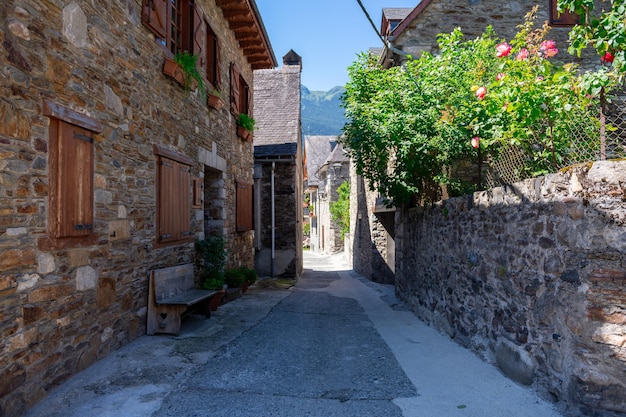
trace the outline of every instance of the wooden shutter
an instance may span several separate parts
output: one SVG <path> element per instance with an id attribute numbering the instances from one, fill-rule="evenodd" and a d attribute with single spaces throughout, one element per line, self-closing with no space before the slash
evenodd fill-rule
<path id="1" fill-rule="evenodd" d="M 557 7 L 557 0 L 549 0 L 549 17 L 550 25 L 553 26 L 569 27 L 574 26 L 579 23 L 579 17 L 576 15 L 567 11 L 559 13 Z"/>
<path id="2" fill-rule="evenodd" d="M 168 0 L 143 0 L 142 9 L 142 22 L 147 27 L 158 37 L 165 40 L 167 36 L 167 14 Z"/>
<path id="3" fill-rule="evenodd" d="M 219 82 L 220 78 L 219 67 L 219 45 L 217 37 L 207 21 L 206 23 L 206 48 L 205 52 L 206 58 L 206 71 L 207 79 L 215 89 L 219 89 Z"/>
<path id="4" fill-rule="evenodd" d="M 54 151 L 54 163 L 51 196 L 51 208 L 53 219 L 51 226 L 53 237 L 58 238 L 87 236 L 93 231 L 93 166 L 94 162 L 93 149 L 93 133 L 88 130 L 79 127 L 62 121 L 55 121 L 56 147 Z"/>
<path id="5" fill-rule="evenodd" d="M 236 196 L 236 211 L 237 223 L 236 228 L 238 232 L 253 230 L 253 188 L 251 184 L 239 183 L 236 184 L 237 189 Z"/>
<path id="6" fill-rule="evenodd" d="M 204 20 L 202 12 L 197 5 L 194 7 L 193 20 L 193 54 L 197 55 L 197 61 L 196 63 L 199 70 L 204 68 L 206 64 L 205 51 L 205 42 L 206 44 L 204 33 Z"/>
<path id="7" fill-rule="evenodd" d="M 158 220 L 157 241 L 163 243 L 171 242 L 185 239 L 191 236 L 190 225 L 190 167 L 186 165 L 165 157 L 160 157 L 158 170 L 158 212 L 159 210 Z"/>
<path id="8" fill-rule="evenodd" d="M 240 74 L 234 63 L 231 63 L 230 68 L 230 99 L 231 111 L 234 115 L 238 116 L 241 112 L 240 107 Z"/>

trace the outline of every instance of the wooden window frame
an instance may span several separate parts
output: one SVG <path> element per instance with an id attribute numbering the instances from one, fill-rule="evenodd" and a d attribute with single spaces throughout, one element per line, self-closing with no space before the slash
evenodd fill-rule
<path id="1" fill-rule="evenodd" d="M 95 163 L 94 136 L 102 131 L 102 126 L 96 119 L 51 101 L 43 100 L 43 115 L 50 117 L 49 136 L 49 194 L 48 217 L 48 236 L 38 239 L 40 249 L 62 248 L 95 244 L 98 237 L 94 230 L 95 217 L 94 200 L 94 171 Z"/>
<path id="2" fill-rule="evenodd" d="M 194 163 L 191 158 L 154 143 L 153 151 L 156 157 L 156 198 L 155 247 L 171 246 L 191 242 L 195 239 L 191 228 L 192 193 L 191 168 Z"/>
<path id="3" fill-rule="evenodd" d="M 194 18 L 194 14 L 199 12 L 199 9 L 193 8 L 192 0 L 174 0 L 173 4 L 170 0 L 142 0 L 142 22 L 155 36 L 157 42 L 172 54 L 185 51 L 192 53 L 198 53 L 194 49 Z"/>
<path id="4" fill-rule="evenodd" d="M 573 27 L 579 23 L 579 16 L 576 15 L 568 11 L 565 11 L 559 14 L 557 7 L 557 0 L 548 0 L 549 4 L 548 6 L 549 10 L 549 25 L 555 27 Z"/>
<path id="5" fill-rule="evenodd" d="M 254 215 L 253 184 L 237 181 L 236 182 L 236 232 L 245 232 L 254 230 Z"/>

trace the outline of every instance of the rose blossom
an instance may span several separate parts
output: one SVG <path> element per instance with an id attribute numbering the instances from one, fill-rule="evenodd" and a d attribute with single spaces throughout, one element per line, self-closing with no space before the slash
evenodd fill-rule
<path id="1" fill-rule="evenodd" d="M 550 58 L 554 56 L 558 53 L 558 50 L 554 41 L 552 40 L 546 40 L 541 43 L 540 48 L 540 53 L 546 57 L 546 58 Z"/>
<path id="2" fill-rule="evenodd" d="M 614 60 L 614 56 L 610 52 L 606 52 L 602 58 L 601 56 L 601 62 L 612 63 Z"/>
<path id="3" fill-rule="evenodd" d="M 501 72 L 496 75 L 496 80 L 498 81 L 502 80 L 505 76 L 505 74 Z"/>
<path id="4" fill-rule="evenodd" d="M 511 50 L 511 46 L 509 44 L 505 43 L 501 43 L 496 46 L 496 56 L 500 58 L 508 56 Z"/>
<path id="5" fill-rule="evenodd" d="M 478 137 L 472 137 L 471 140 L 471 146 L 476 149 L 479 148 L 480 144 L 480 138 Z"/>
<path id="6" fill-rule="evenodd" d="M 520 50 L 516 57 L 517 60 L 523 60 L 527 59 L 529 55 L 529 51 L 525 48 L 524 48 Z"/>
<path id="7" fill-rule="evenodd" d="M 484 96 L 485 98 L 487 92 L 486 87 L 482 86 L 478 88 L 475 93 L 476 97 L 480 100 L 484 99 Z"/>

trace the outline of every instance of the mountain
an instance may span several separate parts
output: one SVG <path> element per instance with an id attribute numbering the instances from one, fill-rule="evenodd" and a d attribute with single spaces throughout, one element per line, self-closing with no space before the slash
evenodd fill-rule
<path id="1" fill-rule="evenodd" d="M 345 90 L 344 87 L 335 87 L 326 92 L 315 91 L 311 91 L 303 85 L 301 90 L 302 120 L 303 135 L 340 135 L 343 127 L 346 121 L 340 99 Z"/>

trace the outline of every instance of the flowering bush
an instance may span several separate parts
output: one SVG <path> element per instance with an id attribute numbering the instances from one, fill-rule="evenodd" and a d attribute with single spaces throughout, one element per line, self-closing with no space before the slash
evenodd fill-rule
<path id="1" fill-rule="evenodd" d="M 558 66 L 553 59 L 559 52 L 553 40 L 547 39 L 548 26 L 533 30 L 534 14 L 530 14 L 514 39 L 507 42 L 497 37 L 490 27 L 477 39 L 466 41 L 460 30 L 438 37 L 440 52 L 437 56 L 425 53 L 418 59 L 408 60 L 403 67 L 381 68 L 372 57 L 364 54 L 349 68 L 350 79 L 342 102 L 349 120 L 344 129 L 344 140 L 355 161 L 359 173 L 369 180 L 370 185 L 396 203 L 408 202 L 416 193 L 421 201 L 438 199 L 439 184 L 448 184 L 449 188 L 467 190 L 467 185 L 451 175 L 452 167 L 460 160 L 476 160 L 478 153 L 495 155 L 508 146 L 522 147 L 531 155 L 526 168 L 528 174 L 538 174 L 555 169 L 562 155 L 566 153 L 571 139 L 570 128 L 571 120 L 585 120 L 586 127 L 590 125 L 585 109 L 588 99 L 581 92 L 574 65 Z"/>

